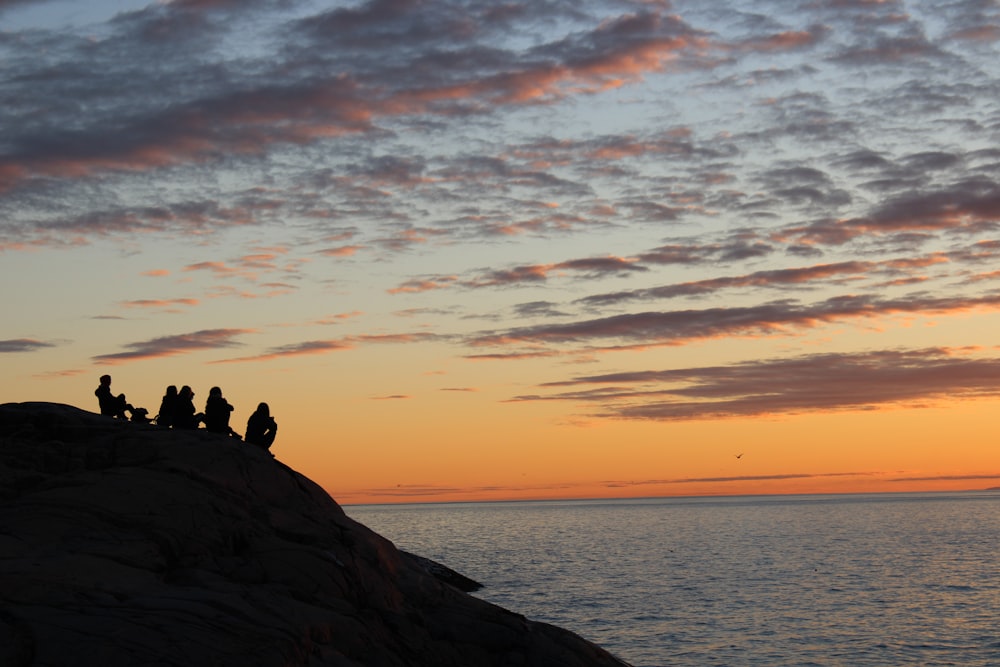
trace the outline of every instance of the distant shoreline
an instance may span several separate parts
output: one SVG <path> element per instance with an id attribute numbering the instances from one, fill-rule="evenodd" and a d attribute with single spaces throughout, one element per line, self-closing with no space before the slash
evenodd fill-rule
<path id="1" fill-rule="evenodd" d="M 728 494 L 678 495 L 620 497 L 582 497 L 492 500 L 438 500 L 430 501 L 410 500 L 395 502 L 373 502 L 363 503 L 337 501 L 343 507 L 357 507 L 421 505 L 538 504 L 621 503 L 652 501 L 721 501 L 746 499 L 750 500 L 806 498 L 841 498 L 881 496 L 901 497 L 906 496 L 938 496 L 995 492 L 1000 491 L 1000 486 L 976 489 L 909 491 L 879 491 L 855 492 Z"/>

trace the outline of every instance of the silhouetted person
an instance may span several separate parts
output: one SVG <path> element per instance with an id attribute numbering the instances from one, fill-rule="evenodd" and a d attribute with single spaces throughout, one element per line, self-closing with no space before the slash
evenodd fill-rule
<path id="1" fill-rule="evenodd" d="M 130 421 L 134 423 L 149 424 L 151 420 L 148 416 L 148 410 L 144 408 L 140 407 L 132 410 L 131 420 Z"/>
<path id="2" fill-rule="evenodd" d="M 176 429 L 197 429 L 203 419 L 204 415 L 200 414 L 196 414 L 196 410 L 193 403 L 194 393 L 189 386 L 185 385 L 179 391 L 173 417 L 173 427 Z"/>
<path id="3" fill-rule="evenodd" d="M 94 391 L 95 395 L 98 399 L 101 414 L 125 420 L 126 418 L 125 411 L 131 412 L 133 407 L 127 403 L 124 393 L 114 397 L 111 391 L 111 376 L 106 374 L 100 377 L 100 382 L 99 387 Z"/>
<path id="4" fill-rule="evenodd" d="M 178 391 L 176 386 L 171 385 L 166 388 L 156 419 L 157 424 L 168 428 L 174 424 L 178 398 Z"/>
<path id="5" fill-rule="evenodd" d="M 267 451 L 274 442 L 277 430 L 277 425 L 274 419 L 270 416 L 268 403 L 261 402 L 258 406 L 257 410 L 251 415 L 248 421 L 244 440 L 250 444 L 256 445 Z"/>
<path id="6" fill-rule="evenodd" d="M 219 433 L 236 435 L 229 425 L 230 416 L 234 408 L 226 400 L 222 395 L 222 390 L 218 387 L 212 387 L 206 402 L 204 417 L 204 421 L 206 429 L 213 432 Z"/>

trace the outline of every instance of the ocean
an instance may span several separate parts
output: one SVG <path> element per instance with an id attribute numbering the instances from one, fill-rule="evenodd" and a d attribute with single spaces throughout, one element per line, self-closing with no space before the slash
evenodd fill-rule
<path id="1" fill-rule="evenodd" d="M 1000 490 L 956 493 L 774 496 L 344 506 L 346 513 L 395 543 L 398 547 L 438 561 L 485 585 L 476 595 L 512 611 L 574 631 L 637 667 L 680 666 L 822 666 L 958 665 L 971 667 L 1000 665 Z"/>

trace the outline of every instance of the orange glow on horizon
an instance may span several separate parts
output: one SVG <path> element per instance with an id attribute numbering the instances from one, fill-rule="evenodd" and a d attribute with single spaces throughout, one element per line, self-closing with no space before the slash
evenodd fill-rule
<path id="1" fill-rule="evenodd" d="M 1000 472 L 996 474 L 930 481 L 925 479 L 880 481 L 857 481 L 853 483 L 772 483 L 753 482 L 713 485 L 708 483 L 684 485 L 672 492 L 654 488 L 646 492 L 628 485 L 622 485 L 632 490 L 603 485 L 571 485 L 572 491 L 560 487 L 532 489 L 513 489 L 482 491 L 459 491 L 407 489 L 378 489 L 337 494 L 327 489 L 333 499 L 342 505 L 398 504 L 586 500 L 619 500 L 651 498 L 719 497 L 821 495 L 970 492 L 1000 489 Z"/>

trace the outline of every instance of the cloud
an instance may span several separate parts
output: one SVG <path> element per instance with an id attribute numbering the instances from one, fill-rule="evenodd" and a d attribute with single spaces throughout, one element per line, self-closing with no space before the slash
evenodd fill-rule
<path id="1" fill-rule="evenodd" d="M 47 379 L 59 379 L 79 376 L 87 372 L 81 369 L 68 369 L 64 370 L 59 370 L 40 373 L 35 374 L 35 377 Z"/>
<path id="2" fill-rule="evenodd" d="M 314 324 L 326 326 L 327 325 L 334 325 L 343 323 L 345 321 L 359 317 L 365 313 L 356 310 L 348 312 L 330 314 L 315 321 Z"/>
<path id="3" fill-rule="evenodd" d="M 979 474 L 957 475 L 946 475 L 924 476 L 905 477 L 886 480 L 890 482 L 936 481 L 975 481 L 1000 479 L 1000 473 L 992 474 Z"/>
<path id="4" fill-rule="evenodd" d="M 783 234 L 805 244 L 842 245 L 863 235 L 883 235 L 954 230 L 997 229 L 1000 215 L 1000 184 L 983 179 L 961 181 L 947 188 L 906 192 L 890 199 L 865 216 L 840 220 L 823 220 L 804 226 L 788 228 Z"/>
<path id="5" fill-rule="evenodd" d="M 517 304 L 514 308 L 515 313 L 520 317 L 563 317 L 568 315 L 559 309 L 557 304 L 547 301 L 534 301 L 525 303 Z"/>
<path id="6" fill-rule="evenodd" d="M 334 243 L 311 253 L 346 258 L 366 249 L 401 252 L 434 242 L 581 231 L 602 224 L 663 224 L 724 213 L 765 220 L 784 206 L 823 209 L 831 219 L 788 221 L 788 249 L 805 257 L 822 247 L 881 233 L 843 179 L 830 163 L 886 170 L 869 184 L 907 183 L 922 170 L 953 174 L 969 166 L 961 150 L 946 148 L 894 159 L 891 148 L 867 149 L 860 124 L 833 107 L 829 96 L 801 92 L 772 98 L 752 91 L 746 99 L 773 109 L 772 126 L 727 134 L 679 120 L 583 137 L 561 128 L 546 135 L 520 133 L 501 142 L 468 142 L 467 123 L 506 124 L 508 115 L 628 86 L 647 96 L 639 84 L 681 72 L 716 78 L 714 87 L 739 78 L 743 87 L 765 87 L 770 80 L 793 83 L 813 66 L 759 67 L 759 60 L 779 51 L 788 57 L 830 61 L 904 40 L 931 43 L 912 17 L 893 15 L 888 4 L 812 3 L 782 24 L 748 21 L 733 32 L 695 25 L 707 17 L 651 3 L 609 7 L 593 3 L 486 6 L 446 1 L 433 5 L 381 1 L 299 15 L 288 24 L 269 23 L 282 3 L 191 0 L 153 5 L 110 21 L 102 38 L 53 32 L 18 36 L 47 59 L 15 58 L 20 76 L 11 78 L 10 143 L 0 154 L 0 186 L 21 199 L 10 207 L 31 223 L 4 227 L 11 249 L 142 233 L 207 235 L 217 230 L 295 220 L 313 220 L 315 233 L 346 218 L 358 222 L 351 235 L 323 234 Z M 845 139 L 855 156 L 817 154 L 806 167 L 777 154 L 747 177 L 739 169 L 756 140 Z M 567 271 L 590 277 L 617 275 L 543 262 L 493 269 L 466 278 L 471 286 L 532 285 L 530 269 Z M 690 247 L 688 261 L 746 260 L 776 252 L 775 241 L 762 234 L 757 240 L 715 249 Z M 280 270 L 280 265 L 249 257 L 246 263 L 229 260 L 204 269 L 254 279 L 255 271 Z M 952 8 L 947 22 L 956 31 L 993 23 L 969 8 Z M 629 270 L 685 260 L 667 247 L 634 262 Z M 240 182 L 257 167 L 267 171 L 266 186 L 211 188 L 210 183 Z M 898 87 L 892 93 L 926 101 L 940 98 L 943 91 Z M 210 44 L 242 45 L 241 67 Z M 138 187 L 151 194 L 149 206 L 117 194 Z M 47 210 L 40 203 L 69 197 L 83 205 Z M 160 173 L 186 187 L 155 188 Z M 443 137 L 455 135 L 463 150 L 450 149 Z M 431 147 L 411 141 L 416 127 Z M 166 48 L 181 54 L 167 63 L 161 53 Z M 402 284 L 398 292 L 421 291 L 421 285 Z M 138 75 L 155 66 L 156 82 Z M 100 211 L 93 201 L 121 201 Z M 857 203 L 841 219 L 833 212 Z M 566 27 L 535 34 L 541 25 Z"/>
<path id="7" fill-rule="evenodd" d="M 358 59 L 348 57 L 344 64 L 359 65 L 351 74 L 339 66 L 333 74 L 289 77 L 267 72 L 249 86 L 244 84 L 203 86 L 167 105 L 137 103 L 113 122 L 96 114 L 44 132 L 28 122 L 17 128 L 9 148 L 0 158 L 0 188 L 9 189 L 39 178 L 90 178 L 102 173 L 138 172 L 213 161 L 221 155 L 252 158 L 287 145 L 305 145 L 332 137 L 373 132 L 376 118 L 426 114 L 489 113 L 499 106 L 549 103 L 571 94 L 586 94 L 617 87 L 684 57 L 694 59 L 705 46 L 705 37 L 676 17 L 647 13 L 606 21 L 594 29 L 546 46 L 521 59 L 509 53 L 498 60 L 475 59 L 482 65 L 449 82 L 412 75 L 393 81 L 384 70 L 376 82 Z M 324 47 L 308 54 L 332 59 L 349 54 L 328 48 L 330 44 L 356 45 L 361 31 L 374 35 L 363 44 L 369 50 L 379 38 L 390 38 L 396 48 L 412 39 L 411 47 L 449 33 L 448 26 L 468 26 L 461 18 L 465 8 L 443 11 L 431 32 L 427 8 L 379 1 L 359 10 L 335 10 L 302 21 L 298 28 Z M 184 33 L 171 25 L 189 6 L 175 3 L 154 11 L 138 12 L 114 26 L 127 35 L 137 57 L 155 58 L 155 44 L 148 37 L 159 33 L 181 42 Z M 109 44 L 90 45 L 89 64 L 110 58 Z M 235 29 L 239 22 L 225 24 L 198 22 L 200 30 L 222 32 Z M 191 66 L 199 53 L 184 54 L 173 67 Z M 69 84 L 67 79 L 50 77 L 46 91 Z M 304 68 L 313 64 L 288 50 L 284 57 L 300 57 Z M 292 63 L 279 61 L 275 69 L 286 72 Z M 431 72 L 417 63 L 410 73 Z M 69 50 L 67 61 L 77 55 Z"/>
<path id="8" fill-rule="evenodd" d="M 210 274 L 216 279 L 224 281 L 231 278 L 236 278 L 251 283 L 256 283 L 264 276 L 276 273 L 287 280 L 293 280 L 299 277 L 302 267 L 308 260 L 287 257 L 288 250 L 283 248 L 275 248 L 265 252 L 261 250 L 226 261 L 214 260 L 198 262 L 183 267 L 182 271 L 188 273 L 202 272 Z M 287 293 L 298 288 L 286 282 L 267 282 L 259 286 L 273 288 L 266 296 L 271 296 Z M 245 296 L 256 297 L 261 295 L 244 293 Z"/>
<path id="9" fill-rule="evenodd" d="M 328 248 L 318 251 L 319 254 L 332 257 L 350 257 L 355 255 L 359 251 L 365 248 L 365 246 L 359 245 L 347 245 Z"/>
<path id="10" fill-rule="evenodd" d="M 736 50 L 750 52 L 787 51 L 805 49 L 814 46 L 828 35 L 830 31 L 825 25 L 811 26 L 808 30 L 788 31 L 763 35 L 746 40 L 741 43 L 732 46 Z"/>
<path id="11" fill-rule="evenodd" d="M 475 109 L 511 105 L 550 104 L 568 95 L 590 94 L 619 87 L 625 83 L 637 81 L 646 73 L 661 71 L 670 65 L 681 66 L 681 61 L 687 61 L 689 67 L 701 62 L 700 53 L 707 45 L 705 37 L 673 16 L 667 17 L 654 13 L 644 13 L 608 20 L 594 29 L 536 49 L 520 62 L 509 60 L 507 68 L 464 81 L 402 91 L 384 101 L 385 107 L 395 113 L 425 113 L 435 110 L 442 111 L 459 102 L 469 102 Z"/>
<path id="12" fill-rule="evenodd" d="M 21 338 L 23 339 L 14 339 L 0 340 L 0 353 L 13 353 L 32 352 L 56 346 L 52 343 L 45 342 L 32 339 Z"/>
<path id="13" fill-rule="evenodd" d="M 242 335 L 256 332 L 252 329 L 208 329 L 185 334 L 159 337 L 144 341 L 126 344 L 126 351 L 100 355 L 93 357 L 95 363 L 117 364 L 147 359 L 167 357 L 205 350 L 226 349 L 241 345 L 235 339 Z"/>
<path id="14" fill-rule="evenodd" d="M 401 344 L 427 342 L 441 339 L 443 337 L 437 334 L 420 332 L 416 333 L 373 334 L 358 335 L 349 337 L 348 340 L 355 342 L 381 344 Z"/>
<path id="15" fill-rule="evenodd" d="M 234 363 L 268 361 L 284 358 L 327 354 L 333 352 L 348 350 L 354 348 L 351 343 L 340 340 L 314 340 L 294 343 L 272 347 L 259 354 L 255 355 L 216 361 L 212 363 Z"/>
<path id="16" fill-rule="evenodd" d="M 553 272 L 575 272 L 591 278 L 609 275 L 621 275 L 629 272 L 646 271 L 643 267 L 635 265 L 633 261 L 616 257 L 595 257 L 586 259 L 579 259 L 545 265 L 538 264 L 490 271 L 476 278 L 462 282 L 462 286 L 474 288 L 489 287 L 500 287 L 522 283 L 534 283 L 545 282 Z"/>
<path id="17" fill-rule="evenodd" d="M 71 213 L 65 213 L 66 207 L 58 207 L 55 212 L 39 211 L 34 202 L 35 216 L 30 227 L 10 228 L 0 225 L 0 230 L 24 238 L 28 247 L 43 246 L 58 247 L 86 245 L 91 240 L 110 237 L 133 238 L 138 234 L 189 235 L 205 234 L 218 230 L 262 221 L 261 212 L 236 205 L 228 208 L 217 201 L 199 199 L 154 206 L 134 206 L 122 205 L 112 208 L 87 200 L 80 200 L 80 210 L 73 208 Z M 77 177 L 73 175 L 56 175 L 52 183 L 60 183 L 58 191 L 50 194 L 61 197 L 73 197 L 72 184 Z M 4 194 L 3 169 L 0 165 L 0 205 L 6 200 L 13 202 L 21 201 L 17 193 Z M 29 196 L 22 201 L 30 202 L 34 199 Z M 17 184 L 12 181 L 8 184 L 12 188 Z M 0 163 L 5 159 L 0 152 Z"/>
<path id="18" fill-rule="evenodd" d="M 447 288 L 457 280 L 457 276 L 437 276 L 430 278 L 417 278 L 408 280 L 397 286 L 386 291 L 390 294 L 418 293 Z"/>
<path id="19" fill-rule="evenodd" d="M 387 250 L 395 252 L 401 252 L 416 246 L 428 243 L 430 239 L 449 235 L 445 230 L 425 227 L 419 228 L 408 227 L 394 231 L 390 236 L 373 239 L 373 243 Z"/>
<path id="20" fill-rule="evenodd" d="M 726 276 L 663 286 L 592 295 L 580 298 L 576 302 L 589 306 L 603 306 L 641 300 L 665 299 L 706 295 L 725 289 L 751 288 L 755 289 L 800 287 L 805 288 L 825 287 L 863 280 L 879 275 L 893 275 L 892 284 L 906 284 L 910 281 L 921 281 L 925 278 L 912 276 L 910 272 L 949 262 L 948 257 L 941 252 L 925 256 L 891 259 L 879 261 L 850 261 L 793 268 L 764 270 L 738 276 Z"/>
<path id="21" fill-rule="evenodd" d="M 986 25 L 962 29 L 956 31 L 949 36 L 953 39 L 968 40 L 974 41 L 993 42 L 1000 41 L 1000 24 Z"/>
<path id="22" fill-rule="evenodd" d="M 259 154 L 274 144 L 301 143 L 325 136 L 363 131 L 370 126 L 372 112 L 359 97 L 358 85 L 346 77 L 310 83 L 263 84 L 252 90 L 222 90 L 199 99 L 145 111 L 137 111 L 113 124 L 93 118 L 85 129 L 65 128 L 45 134 L 27 131 L 19 135 L 6 155 L 0 156 L 0 189 L 8 189 L 38 177 L 89 178 L 103 172 L 138 172 L 206 161 L 219 153 L 249 156 Z"/>
<path id="23" fill-rule="evenodd" d="M 636 300 L 665 299 L 686 296 L 698 296 L 729 288 L 753 288 L 788 287 L 822 281 L 825 287 L 832 283 L 831 279 L 848 279 L 852 277 L 864 276 L 874 268 L 875 264 L 870 262 L 849 261 L 841 263 L 786 269 L 765 270 L 742 276 L 722 277 L 672 285 L 606 294 L 593 295 L 579 299 L 578 302 L 587 305 L 605 305 Z"/>
<path id="24" fill-rule="evenodd" d="M 426 277 L 410 279 L 387 291 L 391 294 L 417 293 L 457 286 L 469 289 L 490 288 L 545 283 L 551 275 L 562 275 L 571 274 L 590 279 L 597 279 L 613 275 L 619 276 L 649 270 L 633 259 L 610 256 L 575 259 L 544 265 L 523 265 L 505 269 L 496 269 L 488 270 L 474 277 L 462 279 L 455 275 Z"/>
<path id="25" fill-rule="evenodd" d="M 935 59 L 945 57 L 944 52 L 921 34 L 910 34 L 899 36 L 887 36 L 883 35 L 867 41 L 849 46 L 830 59 L 843 63 L 858 66 L 871 66 L 918 59 Z"/>
<path id="26" fill-rule="evenodd" d="M 226 277 L 234 275 L 240 275 L 246 277 L 250 275 L 238 268 L 228 266 L 225 262 L 215 261 L 205 261 L 188 265 L 182 269 L 186 272 L 205 271 L 209 272 L 218 277 Z"/>
<path id="27" fill-rule="evenodd" d="M 0 0 L 0 13 L 6 10 L 18 7 L 23 5 L 36 4 L 41 4 L 49 0 Z"/>
<path id="28" fill-rule="evenodd" d="M 142 299 L 118 302 L 120 306 L 127 308 L 156 308 L 169 309 L 175 306 L 195 306 L 199 304 L 198 299 L 190 298 L 178 298 L 174 299 Z"/>
<path id="29" fill-rule="evenodd" d="M 740 475 L 701 477 L 691 477 L 656 479 L 629 481 L 614 481 L 604 482 L 604 486 L 615 487 L 623 487 L 661 485 L 717 483 L 732 483 L 770 481 L 780 481 L 798 479 L 820 479 L 858 477 L 873 477 L 881 473 L 861 472 L 848 472 L 814 473 L 804 472 L 806 473 L 790 473 L 759 475 Z"/>
<path id="30" fill-rule="evenodd" d="M 701 243 L 696 241 L 688 244 L 671 244 L 658 247 L 638 255 L 639 261 L 651 265 L 697 265 L 712 261 L 720 261 L 724 262 L 764 257 L 772 253 L 774 249 L 771 245 L 755 239 L 732 238 L 721 243 Z"/>
<path id="31" fill-rule="evenodd" d="M 347 493 L 345 499 L 355 497 L 366 500 L 372 498 L 448 498 L 459 497 L 492 498 L 509 498 L 511 494 L 537 497 L 540 492 L 544 498 L 557 491 L 564 496 L 572 497 L 578 493 L 592 494 L 597 486 L 607 489 L 629 489 L 636 493 L 637 489 L 669 486 L 688 487 L 692 485 L 705 484 L 737 485 L 749 482 L 768 482 L 772 481 L 842 479 L 857 478 L 869 479 L 876 478 L 887 481 L 888 472 L 832 472 L 828 473 L 798 472 L 766 475 L 740 475 L 705 477 L 682 477 L 647 479 L 617 480 L 613 479 L 577 482 L 563 482 L 556 484 L 501 484 L 461 487 L 424 484 L 402 484 L 392 487 L 369 488 Z M 991 475 L 983 479 L 993 479 Z M 897 481 L 907 481 L 904 477 Z"/>
<path id="32" fill-rule="evenodd" d="M 703 339 L 738 336 L 758 337 L 789 334 L 829 323 L 897 315 L 936 315 L 965 313 L 974 310 L 994 311 L 1000 308 L 1000 296 L 988 295 L 977 297 L 933 297 L 921 295 L 892 299 L 863 295 L 836 296 L 813 304 L 804 305 L 788 300 L 747 307 L 728 307 L 632 313 L 559 324 L 547 324 L 509 329 L 504 331 L 481 334 L 468 340 L 473 347 L 523 345 L 535 346 L 568 345 L 595 345 L 603 341 L 617 341 L 629 345 L 680 345 Z M 609 350 L 615 347 L 592 348 Z"/>
<path id="33" fill-rule="evenodd" d="M 561 393 L 518 396 L 513 401 L 557 400 L 601 404 L 598 416 L 633 420 L 690 420 L 799 414 L 832 411 L 924 406 L 944 401 L 1000 397 L 1000 358 L 977 357 L 957 350 L 930 348 L 914 350 L 887 350 L 857 353 L 828 353 L 741 363 L 725 366 L 694 367 L 659 371 L 642 371 L 583 376 L 542 385 L 544 389 L 582 387 Z"/>
<path id="34" fill-rule="evenodd" d="M 339 339 L 332 339 L 314 340 L 290 343 L 269 348 L 258 354 L 236 358 L 219 360 L 212 363 L 231 363 L 267 361 L 292 357 L 320 355 L 354 349 L 359 344 L 405 344 L 436 340 L 440 336 L 430 333 L 398 333 L 394 334 L 370 334 L 350 336 Z M 354 313 L 342 316 L 351 317 Z"/>

